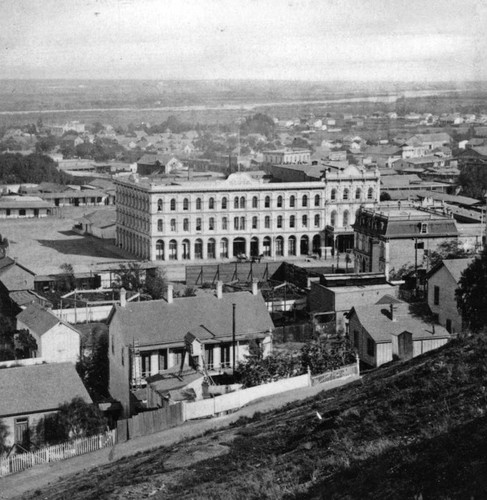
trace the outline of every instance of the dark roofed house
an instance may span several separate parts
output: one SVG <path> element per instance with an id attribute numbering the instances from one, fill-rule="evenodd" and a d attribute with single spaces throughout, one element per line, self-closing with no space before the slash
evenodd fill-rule
<path id="1" fill-rule="evenodd" d="M 354 251 L 356 272 L 383 272 L 388 279 L 394 272 L 406 266 L 421 268 L 426 267 L 428 256 L 430 252 L 437 250 L 438 246 L 444 242 L 458 240 L 459 232 L 454 219 L 431 211 L 415 208 L 412 204 L 404 202 L 382 204 L 380 210 L 360 209 L 353 227 L 355 232 L 355 244 Z"/>
<path id="2" fill-rule="evenodd" d="M 147 153 L 138 160 L 137 165 L 137 173 L 141 175 L 162 174 L 169 174 L 175 170 L 181 169 L 183 165 L 180 160 L 173 155 L 160 153 Z"/>
<path id="3" fill-rule="evenodd" d="M 134 408 L 131 404 L 131 394 L 146 385 L 147 378 L 180 370 L 196 369 L 202 374 L 207 370 L 214 373 L 231 367 L 233 356 L 232 329 L 233 305 L 235 305 L 235 356 L 238 363 L 249 351 L 249 341 L 253 340 L 262 345 L 266 356 L 270 350 L 273 324 L 261 293 L 240 292 L 223 294 L 219 282 L 216 295 L 209 295 L 173 299 L 172 286 L 168 287 L 168 300 L 131 303 L 121 300 L 121 305 L 114 307 L 108 320 L 109 334 L 110 394 L 121 402 L 126 414 L 131 414 Z M 197 352 L 192 349 L 191 361 L 186 354 L 188 332 L 196 339 Z"/>
<path id="4" fill-rule="evenodd" d="M 19 366 L 0 369 L 0 418 L 7 428 L 8 432 L 5 445 L 10 446 L 17 444 L 22 445 L 29 442 L 29 433 L 35 429 L 38 421 L 45 416 L 56 412 L 60 406 L 76 397 L 81 397 L 86 403 L 93 403 L 77 372 L 74 365 L 70 363 L 57 363 L 55 364 L 43 364 L 31 366 Z"/>
<path id="5" fill-rule="evenodd" d="M 353 307 L 349 316 L 349 333 L 350 341 L 357 350 L 361 360 L 369 366 L 376 367 L 396 359 L 406 360 L 437 348 L 447 343 L 451 336 L 444 327 L 430 323 L 411 313 L 409 304 L 390 296 L 390 298 L 381 298 L 375 305 Z"/>

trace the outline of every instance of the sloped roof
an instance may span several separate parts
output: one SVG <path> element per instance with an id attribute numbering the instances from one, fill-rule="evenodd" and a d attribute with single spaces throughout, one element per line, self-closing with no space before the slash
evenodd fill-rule
<path id="1" fill-rule="evenodd" d="M 412 334 L 413 340 L 442 338 L 450 338 L 451 336 L 445 328 L 439 325 L 434 325 L 434 330 L 432 325 L 409 313 L 409 304 L 403 302 L 395 304 L 394 315 L 396 320 L 392 321 L 390 313 L 390 309 L 387 304 L 382 304 L 354 307 L 350 314 L 350 318 L 355 314 L 358 320 L 362 326 L 374 340 L 377 343 L 384 343 L 391 342 L 391 335 L 401 333 L 407 331 Z"/>
<path id="2" fill-rule="evenodd" d="M 376 305 L 391 304 L 400 304 L 404 302 L 400 300 L 393 296 L 389 294 L 387 294 L 380 298 L 376 303 Z"/>
<path id="3" fill-rule="evenodd" d="M 17 319 L 26 325 L 30 329 L 36 333 L 42 335 L 61 322 L 55 315 L 36 303 L 31 303 L 28 307 L 17 315 Z"/>
<path id="4" fill-rule="evenodd" d="M 443 260 L 443 265 L 450 273 L 456 282 L 458 283 L 464 270 L 474 261 L 474 258 L 463 258 L 459 259 L 447 259 Z"/>
<path id="5" fill-rule="evenodd" d="M 93 403 L 76 370 L 72 363 L 54 363 L 20 367 L 16 367 L 0 369 L 0 416 L 15 415 L 40 412 L 54 409 L 78 396 L 88 403 Z"/>
<path id="6" fill-rule="evenodd" d="M 224 338 L 232 335 L 232 305 L 236 304 L 236 335 L 243 336 L 266 332 L 273 329 L 273 324 L 261 293 L 255 296 L 248 292 L 224 293 L 221 299 L 211 295 L 182 298 L 177 298 L 170 304 L 164 300 L 128 303 L 125 307 L 115 305 L 111 315 L 110 322 L 117 315 L 121 337 L 127 346 L 131 344 L 135 338 L 141 346 L 183 342 L 186 334 L 191 331 L 200 332 L 200 325 L 215 338 Z"/>
<path id="7" fill-rule="evenodd" d="M 24 208 L 22 209 L 37 208 L 50 208 L 54 205 L 45 201 L 41 197 L 25 196 L 10 195 L 8 196 L 0 197 L 0 208 L 9 209 L 17 209 Z"/>

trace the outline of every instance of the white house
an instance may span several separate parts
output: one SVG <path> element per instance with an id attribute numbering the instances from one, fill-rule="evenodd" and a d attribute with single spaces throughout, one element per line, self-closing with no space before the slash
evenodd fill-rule
<path id="1" fill-rule="evenodd" d="M 50 311 L 36 303 L 32 303 L 27 308 L 17 315 L 17 330 L 26 329 L 35 339 L 38 347 L 34 357 L 39 357 L 48 362 L 55 363 L 66 362 L 75 363 L 79 360 L 80 350 L 80 333 L 73 326 L 57 317 Z"/>

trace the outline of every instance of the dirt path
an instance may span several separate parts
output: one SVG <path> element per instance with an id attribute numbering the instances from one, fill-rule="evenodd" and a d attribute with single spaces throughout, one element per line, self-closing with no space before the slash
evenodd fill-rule
<path id="1" fill-rule="evenodd" d="M 18 498 L 27 493 L 44 487 L 68 476 L 90 468 L 105 465 L 121 459 L 164 446 L 169 446 L 183 441 L 187 439 L 203 436 L 206 432 L 225 428 L 242 417 L 252 417 L 258 412 L 264 413 L 281 407 L 291 402 L 305 399 L 321 392 L 345 385 L 361 378 L 356 376 L 352 376 L 345 379 L 330 382 L 316 386 L 290 391 L 256 401 L 234 413 L 223 417 L 187 422 L 181 426 L 150 435 L 138 438 L 119 444 L 112 448 L 108 448 L 60 462 L 48 464 L 30 469 L 18 474 L 0 478 L 0 499 L 13 499 Z M 200 460 L 222 451 L 213 445 L 208 449 L 210 438 L 205 438 L 193 444 L 199 448 L 191 455 L 194 459 Z"/>

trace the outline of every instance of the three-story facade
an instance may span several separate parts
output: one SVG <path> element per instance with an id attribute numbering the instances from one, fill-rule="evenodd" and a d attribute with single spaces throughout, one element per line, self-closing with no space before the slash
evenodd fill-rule
<path id="1" fill-rule="evenodd" d="M 379 201 L 379 175 L 377 171 L 367 171 L 351 166 L 341 172 L 325 172 L 321 180 L 314 182 L 267 183 L 253 179 L 243 173 L 232 174 L 224 181 L 183 182 L 158 185 L 137 177 L 127 180 L 117 180 L 117 244 L 139 258 L 155 261 L 187 261 L 210 260 L 223 261 L 240 255 L 279 258 L 313 254 L 322 255 L 325 245 L 325 227 L 350 228 L 355 220 L 355 214 L 360 206 L 374 207 Z"/>

